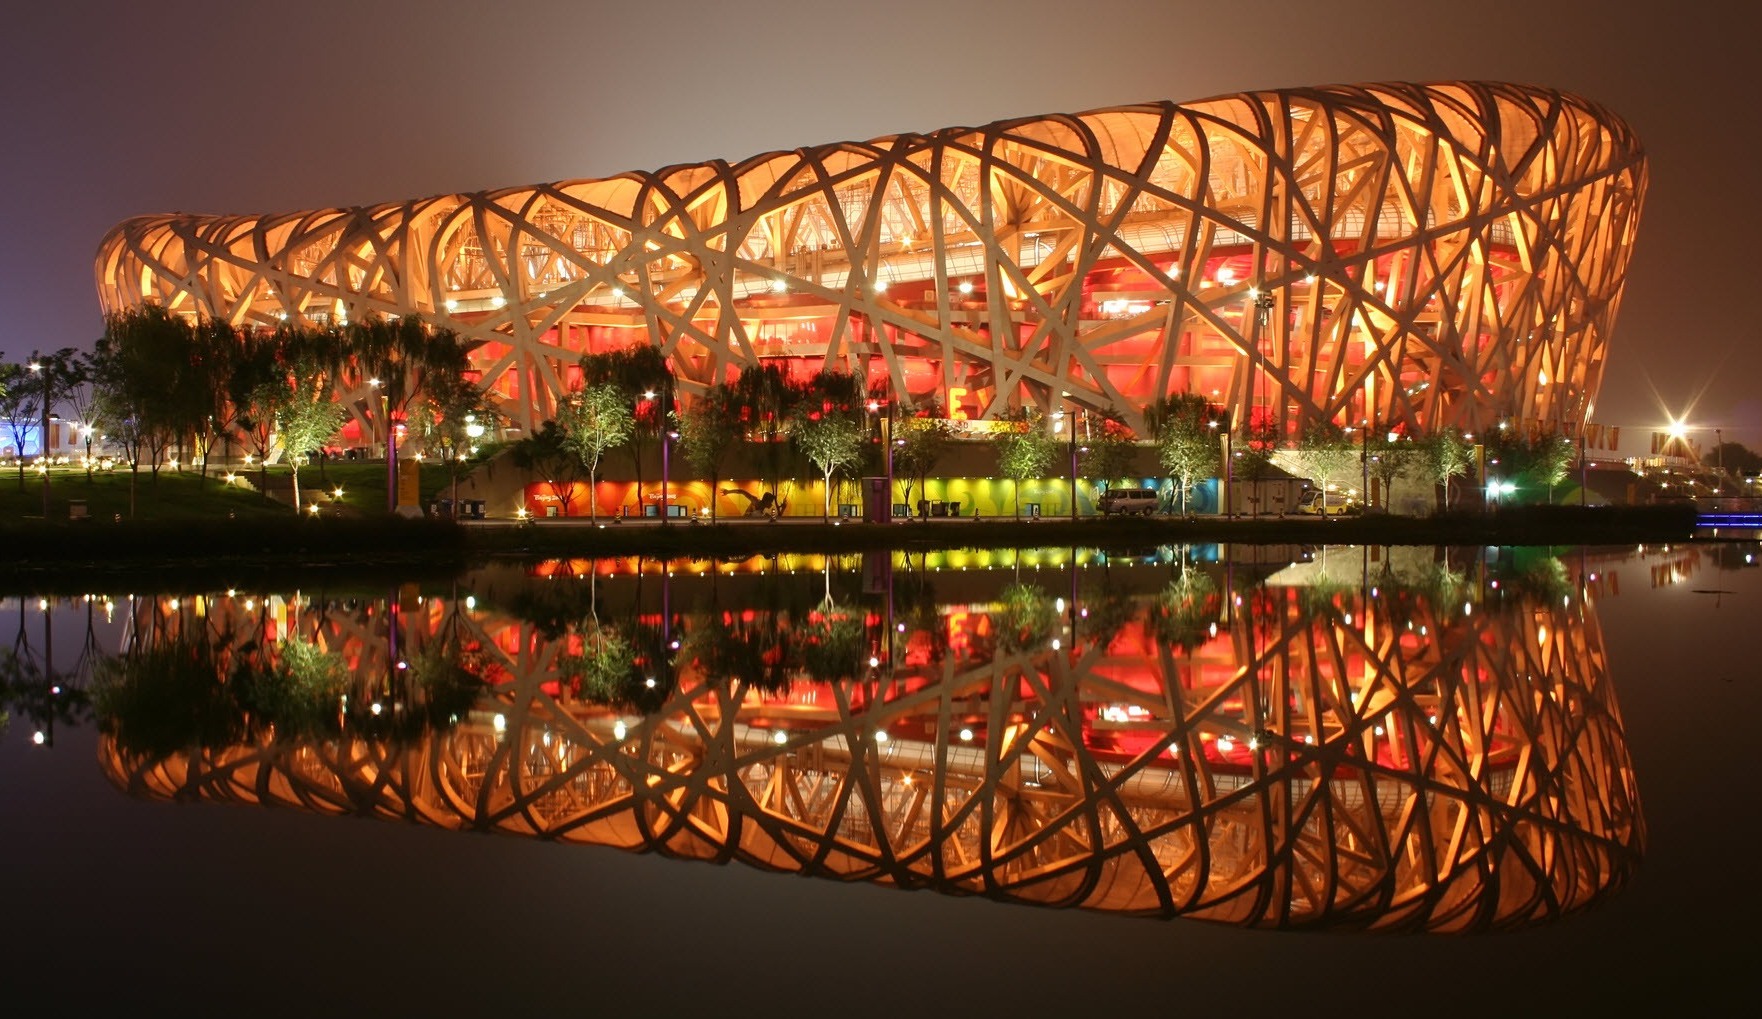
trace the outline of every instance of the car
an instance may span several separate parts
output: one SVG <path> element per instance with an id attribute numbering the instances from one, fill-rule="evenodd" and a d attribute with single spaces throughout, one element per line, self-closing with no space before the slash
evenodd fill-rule
<path id="1" fill-rule="evenodd" d="M 1336 516 L 1356 513 L 1361 511 L 1357 499 L 1345 493 L 1311 488 L 1303 493 L 1299 500 L 1296 512 L 1307 515 Z"/>
<path id="2" fill-rule="evenodd" d="M 1135 514 L 1148 516 L 1156 512 L 1161 501 L 1157 490 L 1145 488 L 1115 488 L 1109 490 L 1102 495 L 1099 501 L 1100 512 L 1106 516 Z"/>

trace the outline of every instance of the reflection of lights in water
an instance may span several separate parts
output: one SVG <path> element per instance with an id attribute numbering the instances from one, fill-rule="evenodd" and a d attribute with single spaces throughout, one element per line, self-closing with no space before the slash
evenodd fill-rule
<path id="1" fill-rule="evenodd" d="M 1215 589 L 1169 632 L 1150 611 L 1168 575 L 1130 584 L 1119 603 L 1110 593 L 1101 628 L 1072 630 L 1101 654 L 1051 655 L 1071 643 L 1047 634 L 1007 656 L 996 650 L 990 600 L 965 589 L 894 621 L 871 591 L 866 624 L 916 634 L 865 658 L 888 669 L 857 683 L 814 682 L 802 662 L 785 660 L 785 685 L 718 685 L 705 680 L 691 614 L 670 623 L 693 654 L 638 663 L 671 670 L 665 696 L 642 699 L 646 722 L 618 718 L 620 707 L 553 692 L 560 670 L 506 650 L 530 647 L 536 625 L 493 607 L 469 621 L 484 660 L 504 675 L 452 733 L 433 733 L 412 752 L 431 755 L 399 776 L 451 769 L 499 805 L 495 818 L 464 817 L 467 825 L 502 827 L 524 817 L 525 835 L 592 843 L 669 796 L 665 811 L 696 818 L 690 839 L 733 839 L 723 855 L 772 868 L 814 852 L 812 841 L 786 853 L 769 844 L 777 832 L 824 832 L 851 873 L 903 858 L 910 806 L 931 789 L 944 817 L 977 817 L 1031 791 L 1038 835 L 998 826 L 991 854 L 943 850 L 947 874 L 921 880 L 941 888 L 985 886 L 1020 902 L 1048 901 L 1051 885 L 1032 879 L 1027 865 L 1098 873 L 1101 891 L 1077 905 L 1167 915 L 1173 901 L 1184 915 L 1253 924 L 1379 923 L 1370 905 L 1302 891 L 1393 882 L 1416 907 L 1388 922 L 1412 928 L 1484 922 L 1496 914 L 1518 924 L 1584 907 L 1630 875 L 1642 828 L 1590 604 L 1507 584 L 1500 604 L 1526 612 L 1476 612 L 1452 585 L 1443 605 L 1419 585 L 1394 588 L 1372 613 L 1366 593 L 1330 588 L 1325 603 L 1302 588 L 1257 582 L 1254 617 L 1286 621 L 1249 642 L 1217 623 L 1237 595 Z M 320 612 L 361 661 L 385 663 L 386 602 L 364 603 L 355 628 L 339 606 L 276 602 L 273 614 L 237 621 L 278 635 L 314 633 Z M 1524 901 L 1445 911 L 1431 890 L 1446 884 L 1478 896 L 1516 853 L 1538 852 L 1531 829 L 1557 840 L 1549 858 L 1568 860 L 1550 888 Z M 1347 853 L 1305 825 L 1264 828 L 1267 806 L 1298 791 L 1387 847 L 1379 854 Z M 1508 804 L 1473 844 L 1439 835 L 1423 812 L 1398 825 L 1416 789 L 1455 817 L 1488 801 Z M 1280 888 L 1263 914 L 1165 892 L 1172 873 L 1190 873 L 1206 887 Z M 1129 812 L 1128 833 L 1104 853 L 1055 829 L 1098 808 Z M 739 623 L 754 650 L 802 626 L 802 617 L 747 608 Z M 429 648 L 419 620 L 454 625 L 444 597 L 429 595 L 428 609 L 399 616 L 400 649 Z M 1317 706 L 1286 716 L 1273 679 L 1299 669 L 1319 683 Z M 386 766 L 390 792 L 426 818 L 475 809 L 476 800 L 439 809 Z M 547 769 L 539 783 L 494 749 L 512 724 L 516 746 L 553 748 L 525 765 Z M 604 824 L 565 825 L 541 803 L 565 792 Z M 1470 663 L 1436 656 L 1459 641 L 1488 649 L 1472 683 L 1455 682 Z M 688 855 L 671 827 L 623 845 Z M 1581 724 L 1552 724 L 1572 704 L 1597 706 Z M 1586 796 L 1548 798 L 1558 773 Z M 961 680 L 945 687 L 938 679 L 950 659 L 960 662 Z M 1376 629 L 1376 642 L 1331 622 L 1339 618 Z M 255 798 L 287 795 L 286 784 L 250 790 Z M 1541 660 L 1581 651 L 1592 658 L 1568 664 Z M 1436 641 L 1383 640 L 1411 629 Z M 1583 830 L 1594 814 L 1604 828 L 1594 840 Z M 206 612 L 238 611 L 236 603 L 212 601 Z M 149 780 L 175 784 L 198 767 Z M 285 748 L 245 747 L 246 755 L 285 753 Z M 638 724 L 653 738 L 625 742 Z M 337 777 L 346 788 L 373 776 Z M 1530 770 L 1548 761 L 1548 782 Z M 356 728 L 345 739 L 377 739 Z"/>

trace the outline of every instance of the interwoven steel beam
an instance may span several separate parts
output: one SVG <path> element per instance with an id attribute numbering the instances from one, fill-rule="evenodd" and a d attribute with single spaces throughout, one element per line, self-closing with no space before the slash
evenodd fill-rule
<path id="1" fill-rule="evenodd" d="M 1602 376 L 1646 182 L 1644 155 L 1630 129 L 1600 106 L 1550 90 L 1505 84 L 1446 83 L 1281 90 L 1023 119 L 583 180 L 272 216 L 151 215 L 122 222 L 103 239 L 95 267 L 102 304 L 110 312 L 148 303 L 262 327 L 290 318 L 321 324 L 370 314 L 419 315 L 473 338 L 484 380 L 526 428 L 551 415 L 581 353 L 651 342 L 667 353 L 688 397 L 746 365 L 779 358 L 803 370 L 840 366 L 885 379 L 906 404 L 939 403 L 957 417 L 993 418 L 1016 406 L 1059 407 L 1066 399 L 1141 423 L 1139 408 L 1171 392 L 1197 392 L 1230 409 L 1239 427 L 1258 424 L 1297 438 L 1311 422 L 1476 430 L 1507 418 L 1572 426 L 1586 420 Z"/>

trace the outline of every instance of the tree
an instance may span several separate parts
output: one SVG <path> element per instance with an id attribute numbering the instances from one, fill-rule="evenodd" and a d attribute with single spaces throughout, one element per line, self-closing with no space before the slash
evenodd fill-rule
<path id="1" fill-rule="evenodd" d="M 1495 474 L 1501 480 L 1514 486 L 1518 491 L 1530 493 L 1531 500 L 1538 489 L 1545 489 L 1551 502 L 1553 488 L 1566 478 L 1576 453 L 1576 446 L 1568 437 L 1557 435 L 1520 435 L 1517 429 L 1501 429 L 1490 433 L 1486 446 L 1489 482 Z"/>
<path id="2" fill-rule="evenodd" d="M 500 412 L 488 395 L 471 379 L 461 376 L 453 379 L 435 379 L 436 383 L 425 396 L 423 412 L 416 415 L 414 432 L 425 448 L 436 450 L 447 468 L 452 489 L 453 514 L 458 514 L 458 483 L 462 475 L 491 455 L 484 447 L 482 436 L 500 427 L 503 419 Z"/>
<path id="3" fill-rule="evenodd" d="M 1097 422 L 1092 423 L 1081 450 L 1084 475 L 1100 481 L 1104 492 L 1107 481 L 1123 476 L 1131 469 L 1137 446 L 1136 434 L 1112 412 L 1106 412 Z"/>
<path id="4" fill-rule="evenodd" d="M 634 432 L 634 417 L 628 398 L 616 384 L 600 383 L 571 394 L 558 409 L 558 424 L 564 435 L 563 443 L 587 471 L 589 486 L 590 516 L 597 520 L 597 470 L 604 453 L 628 441 Z"/>
<path id="5" fill-rule="evenodd" d="M 579 361 L 585 389 L 600 385 L 613 385 L 633 409 L 631 430 L 626 438 L 639 491 L 642 487 L 644 451 L 650 443 L 672 429 L 676 406 L 675 380 L 666 357 L 656 345 L 640 342 L 622 349 L 584 356 Z"/>
<path id="6" fill-rule="evenodd" d="M 1457 429 L 1451 428 L 1432 435 L 1423 445 L 1422 459 L 1428 474 L 1441 490 L 1441 508 L 1446 509 L 1450 506 L 1450 484 L 1452 479 L 1466 475 L 1473 463 L 1474 449 L 1469 440 Z"/>
<path id="7" fill-rule="evenodd" d="M 1153 433 L 1159 463 L 1167 475 L 1175 481 L 1179 492 L 1181 514 L 1186 514 L 1188 493 L 1201 479 L 1217 475 L 1219 467 L 1219 428 L 1229 428 L 1228 422 L 1202 397 L 1196 394 L 1183 393 L 1169 396 L 1145 409 L 1145 415 Z"/>
<path id="8" fill-rule="evenodd" d="M 550 488 L 562 506 L 563 515 L 568 516 L 571 486 L 579 476 L 584 464 L 577 452 L 567 441 L 567 432 L 554 420 L 546 420 L 537 431 L 515 442 L 510 449 L 510 456 L 516 466 L 525 471 L 536 473 Z"/>
<path id="9" fill-rule="evenodd" d="M 40 419 L 34 388 L 31 384 L 28 371 L 22 364 L 0 363 L 0 416 L 4 421 L 16 457 L 18 489 L 22 492 L 25 486 L 25 445 L 31 431 Z"/>
<path id="10" fill-rule="evenodd" d="M 156 482 L 162 454 L 192 418 L 183 398 L 191 389 L 188 370 L 196 345 L 194 328 L 187 320 L 155 304 L 109 315 L 90 361 L 91 377 L 109 434 L 118 437 L 131 461 L 131 515 L 134 510 L 135 488 L 140 461 L 146 459 Z"/>
<path id="11" fill-rule="evenodd" d="M 282 389 L 275 399 L 274 419 L 281 444 L 290 466 L 293 486 L 293 504 L 296 512 L 300 510 L 299 466 L 304 458 L 337 433 L 348 416 L 346 410 L 333 400 L 334 380 L 311 349 L 298 352 L 287 365 L 288 369 L 280 379 Z"/>
<path id="12" fill-rule="evenodd" d="M 712 523 L 717 519 L 716 496 L 725 454 L 735 441 L 739 424 L 739 409 L 729 388 L 721 383 L 711 387 L 679 416 L 680 448 L 690 469 L 710 480 L 710 502 Z"/>
<path id="13" fill-rule="evenodd" d="M 997 440 L 998 462 L 1000 471 L 1014 482 L 1014 513 L 1018 518 L 1020 514 L 1019 486 L 1024 479 L 1044 477 L 1052 462 L 1055 452 L 1053 440 L 1045 428 L 1043 415 L 1036 410 L 1018 410 L 1011 413 L 1006 423 L 1006 429 Z"/>
<path id="14" fill-rule="evenodd" d="M 1367 473 L 1377 481 L 1382 495 L 1382 509 L 1389 506 L 1389 496 L 1394 481 L 1417 465 L 1425 463 L 1434 451 L 1429 445 L 1417 444 L 1399 433 L 1387 433 L 1368 438 L 1364 451 L 1369 460 L 1366 466 Z M 1465 460 L 1458 471 L 1467 470 Z"/>
<path id="15" fill-rule="evenodd" d="M 745 368 L 730 388 L 747 435 L 758 444 L 758 459 L 771 484 L 772 492 L 778 491 L 782 472 L 790 457 L 788 421 L 802 390 L 790 378 L 785 368 L 767 362 Z"/>
<path id="16" fill-rule="evenodd" d="M 471 370 L 467 343 L 449 328 L 431 328 L 416 315 L 390 320 L 371 315 L 344 328 L 340 353 L 348 355 L 360 380 L 377 380 L 377 392 L 384 402 L 388 468 L 387 494 L 388 511 L 395 509 L 397 477 L 397 423 L 407 419 L 423 394 L 454 385 Z"/>
<path id="17" fill-rule="evenodd" d="M 794 403 L 790 426 L 795 441 L 804 454 L 820 469 L 824 477 L 823 519 L 829 518 L 832 496 L 832 479 L 836 472 L 861 461 L 865 429 L 862 417 L 864 389 L 862 376 L 836 371 L 821 371 L 810 379 Z"/>
<path id="18" fill-rule="evenodd" d="M 1344 429 L 1332 422 L 1312 422 L 1305 431 L 1299 448 L 1290 452 L 1290 461 L 1297 473 L 1313 482 L 1323 490 L 1350 484 L 1350 479 L 1358 467 L 1358 449 Z"/>
<path id="19" fill-rule="evenodd" d="M 195 330 L 197 339 L 191 382 L 192 398 L 200 402 L 198 430 L 202 464 L 200 474 L 205 484 L 209 457 L 216 439 L 225 442 L 226 459 L 230 460 L 232 437 L 238 426 L 242 407 L 231 399 L 232 380 L 245 354 L 246 334 L 223 320 L 207 319 L 198 323 Z"/>
<path id="20" fill-rule="evenodd" d="M 953 433 L 953 426 L 943 415 L 940 405 L 933 405 L 924 411 L 901 420 L 896 425 L 889 440 L 894 443 L 892 463 L 896 477 L 904 476 L 904 501 L 910 505 L 914 488 L 924 489 L 929 474 L 945 453 Z"/>
<path id="21" fill-rule="evenodd" d="M 301 328 L 285 323 L 271 333 L 257 333 L 243 337 L 227 386 L 227 402 L 233 408 L 229 415 L 238 429 L 244 436 L 261 471 L 259 487 L 264 499 L 268 498 L 267 472 L 276 426 L 276 414 L 287 391 L 287 368 L 284 362 L 285 353 L 295 350 L 303 341 Z"/>

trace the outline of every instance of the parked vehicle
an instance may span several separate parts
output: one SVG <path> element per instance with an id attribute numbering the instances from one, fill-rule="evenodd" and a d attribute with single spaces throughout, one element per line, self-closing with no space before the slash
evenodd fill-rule
<path id="1" fill-rule="evenodd" d="M 1299 500 L 1297 510 L 1298 514 L 1330 516 L 1350 514 L 1360 512 L 1360 507 L 1356 498 L 1346 493 L 1312 488 L 1303 493 Z"/>
<path id="2" fill-rule="evenodd" d="M 1136 514 L 1148 516 L 1156 512 L 1160 502 L 1159 495 L 1156 490 L 1145 488 L 1113 488 L 1104 493 L 1099 502 L 1099 507 L 1102 514 L 1107 516 Z"/>

